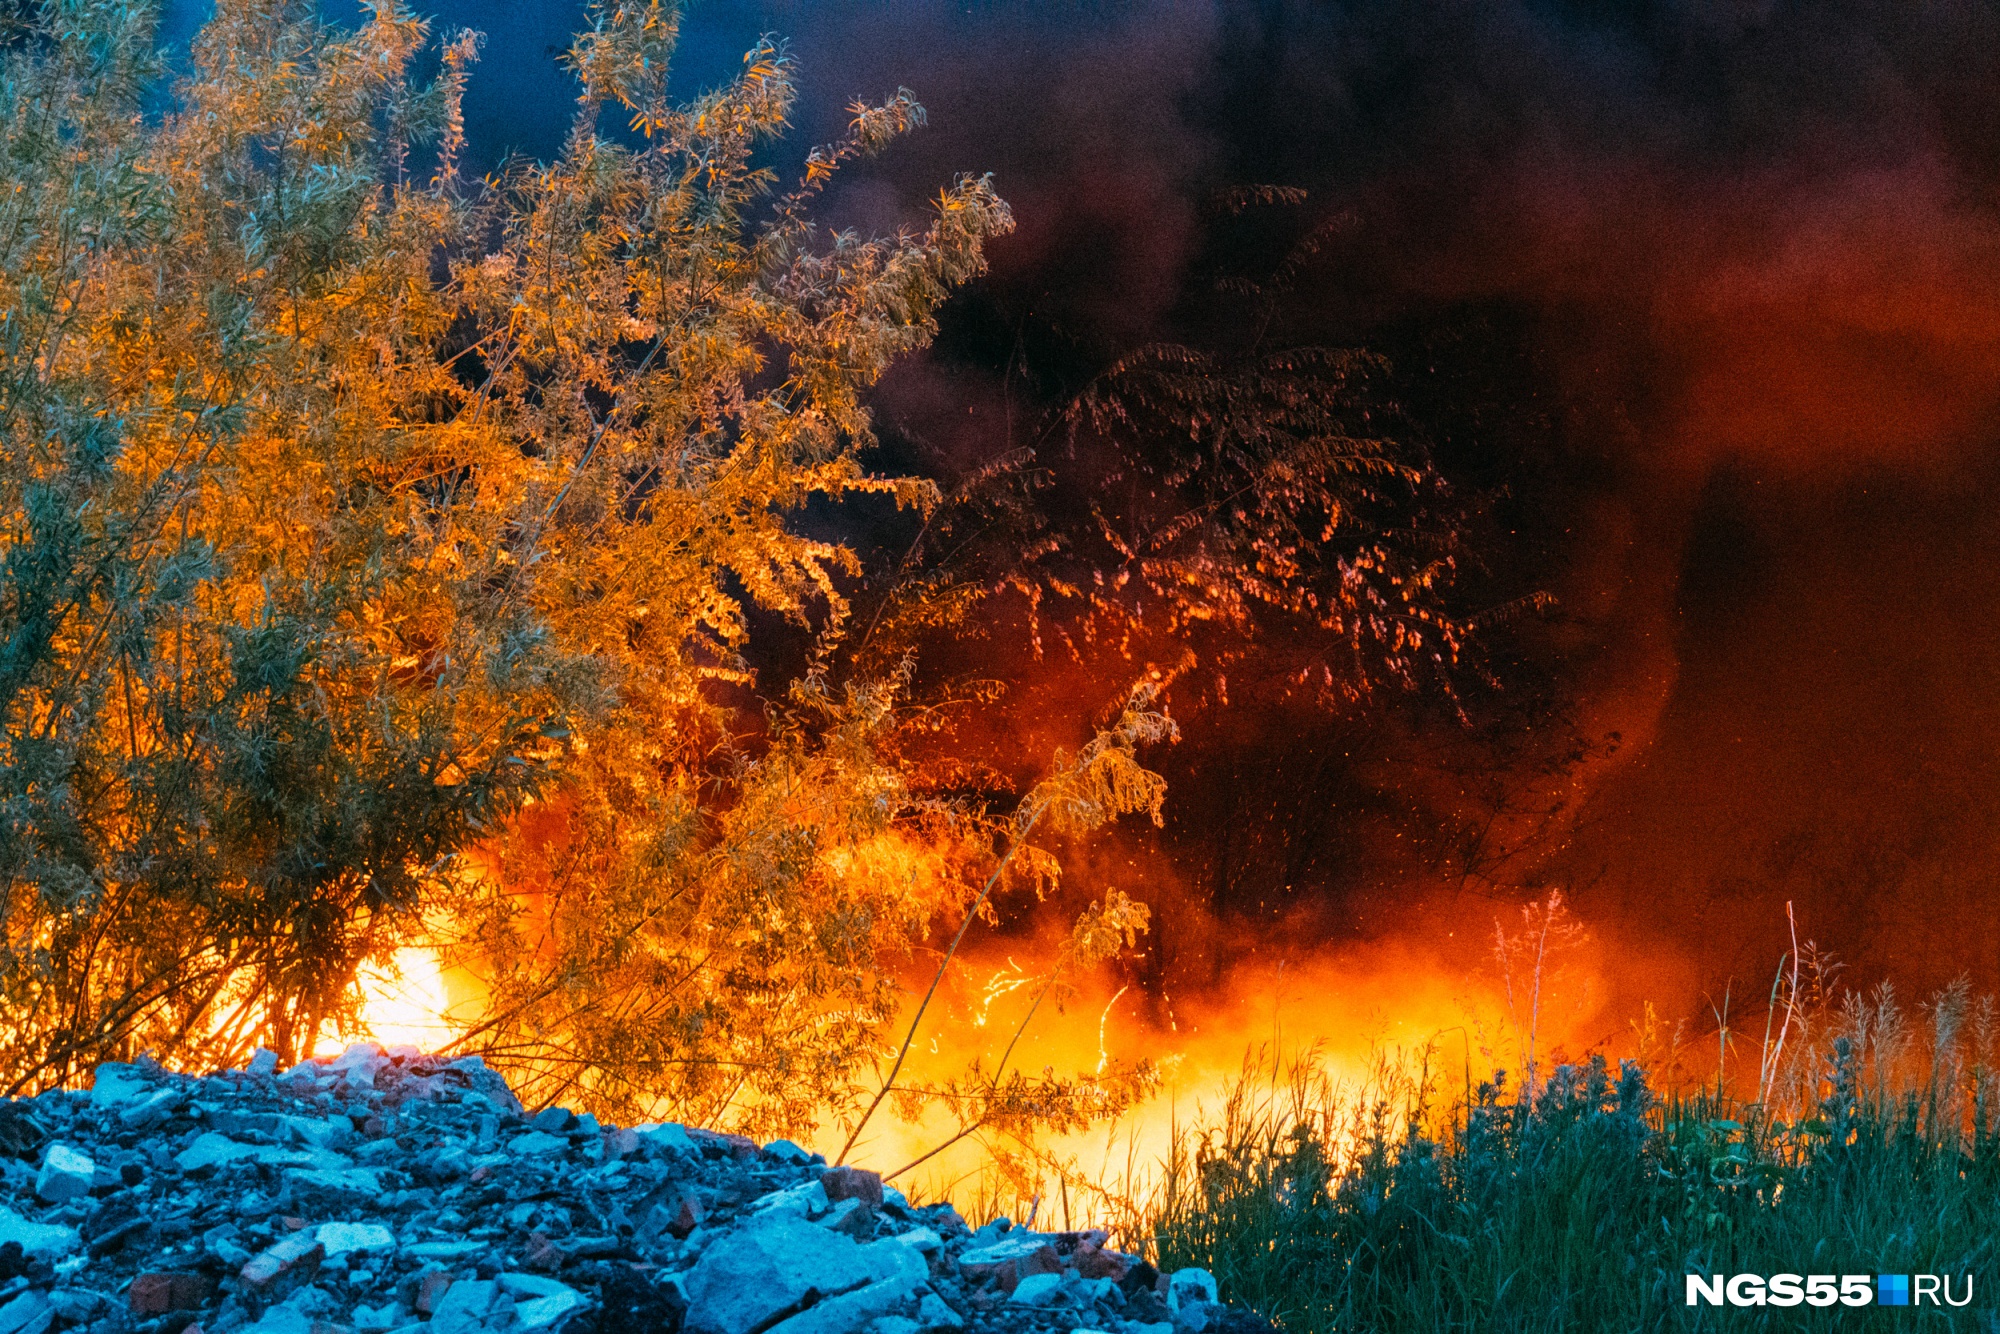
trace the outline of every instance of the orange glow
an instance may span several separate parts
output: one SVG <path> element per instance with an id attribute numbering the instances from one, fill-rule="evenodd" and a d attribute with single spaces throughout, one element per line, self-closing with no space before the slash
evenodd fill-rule
<path id="1" fill-rule="evenodd" d="M 388 966 L 365 965 L 358 978 L 363 1001 L 358 1023 L 352 1030 L 323 1034 L 314 1051 L 315 1056 L 336 1055 L 350 1042 L 373 1041 L 386 1048 L 405 1044 L 428 1052 L 447 1049 L 467 1027 L 466 1015 L 473 1012 L 466 982 L 451 986 L 434 949 L 413 946 L 399 949 Z"/>
<path id="2" fill-rule="evenodd" d="M 1115 1060 L 1152 1059 L 1163 1073 L 1159 1094 L 1115 1123 L 1042 1141 L 1040 1161 L 1018 1160 L 1026 1175 L 1010 1178 L 994 1162 L 988 1145 L 1012 1148 L 1004 1136 L 970 1137 L 892 1179 L 915 1200 L 952 1199 L 968 1217 L 1006 1211 L 1018 1219 L 1038 1190 L 1043 1196 L 1039 1226 L 1107 1224 L 1117 1202 L 1147 1196 L 1179 1130 L 1218 1112 L 1252 1052 L 1310 1061 L 1358 1109 L 1386 1095 L 1394 1106 L 1410 1083 L 1429 1075 L 1448 1095 L 1502 1067 L 1518 1071 L 1520 1054 L 1491 947 L 1494 917 L 1511 933 L 1521 926 L 1515 911 L 1497 907 L 1481 922 L 1467 918 L 1456 931 L 1432 930 L 1417 922 L 1403 939 L 1323 949 L 1302 960 L 1239 966 L 1210 995 L 1152 997 L 1107 975 L 1082 989 L 1061 1012 L 1045 1000 L 1014 1049 L 1010 1069 L 1071 1075 L 1101 1073 Z M 978 1055 L 990 1069 L 1015 1035 L 1040 989 L 1037 961 L 1019 941 L 997 958 L 974 958 L 946 983 L 899 1082 L 906 1085 L 950 1077 Z M 1605 1026 L 1604 952 L 1586 939 L 1544 980 L 1536 1060 L 1542 1072 L 1597 1045 L 1595 1035 Z M 946 1142 L 961 1128 L 947 1108 L 933 1104 L 912 1122 L 881 1116 L 871 1123 L 850 1161 L 891 1174 Z M 812 1146 L 832 1156 L 844 1138 L 826 1126 Z M 1055 1166 L 1073 1183 L 1063 1191 Z"/>

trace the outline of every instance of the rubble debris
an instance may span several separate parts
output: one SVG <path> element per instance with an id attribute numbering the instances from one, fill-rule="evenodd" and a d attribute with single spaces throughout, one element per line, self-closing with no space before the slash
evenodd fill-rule
<path id="1" fill-rule="evenodd" d="M 798 1146 L 674 1125 L 608 1127 L 559 1106 L 528 1114 L 500 1077 L 481 1062 L 363 1044 L 283 1072 L 264 1050 L 244 1069 L 199 1077 L 173 1074 L 148 1061 L 99 1067 L 91 1089 L 0 1101 L 0 1334 L 894 1334 L 1256 1334 L 1270 1327 L 1249 1313 L 1220 1305 L 1213 1278 L 1198 1269 L 1162 1276 L 1141 1259 L 1111 1249 L 1105 1232 L 1037 1233 L 1000 1219 L 972 1232 L 948 1203 L 917 1208 L 872 1171 L 828 1165 Z"/>

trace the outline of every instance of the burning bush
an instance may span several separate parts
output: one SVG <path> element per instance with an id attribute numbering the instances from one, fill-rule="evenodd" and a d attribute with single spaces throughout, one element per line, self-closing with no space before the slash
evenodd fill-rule
<path id="1" fill-rule="evenodd" d="M 459 178 L 460 98 L 479 38 L 449 37 L 436 79 L 415 77 L 427 27 L 392 2 L 346 32 L 283 0 L 231 0 L 203 30 L 161 116 L 150 7 L 96 2 L 48 5 L 12 34 L 0 126 L 10 167 L 0 223 L 0 710 L 0 855 L 7 943 L 0 957 L 0 1087 L 37 1088 L 138 1049 L 194 1065 L 240 1061 L 260 1037 L 294 1057 L 354 1006 L 356 967 L 388 957 L 429 910 L 482 929 L 507 1005 L 541 1003 L 515 982 L 534 960 L 558 965 L 534 984 L 621 998 L 536 1014 L 537 1036 L 597 1065 L 657 1070 L 650 1053 L 619 1047 L 642 1016 L 708 1072 L 738 1070 L 748 1047 L 776 1083 L 822 1091 L 884 1009 L 876 954 L 955 902 L 837 867 L 840 858 L 924 819 L 869 747 L 891 695 L 859 688 L 834 721 L 741 753 L 704 685 L 743 677 L 747 607 L 839 624 L 845 550 L 798 535 L 786 516 L 809 499 L 876 489 L 921 506 L 925 485 L 865 474 L 866 386 L 932 332 L 932 310 L 1011 220 L 987 180 L 963 177 L 940 195 L 927 232 L 875 239 L 817 231 L 808 208 L 841 163 L 923 122 L 908 92 L 855 110 L 848 139 L 810 154 L 803 181 L 754 219 L 751 206 L 775 184 L 753 153 L 782 128 L 794 93 L 784 52 L 761 44 L 734 82 L 685 105 L 666 96 L 676 10 L 663 3 L 605 5 L 569 55 L 581 86 L 573 131 L 558 159 L 475 185 Z M 465 851 L 486 844 L 486 867 L 511 865 L 528 802 L 568 821 L 552 876 L 589 875 L 582 898 L 551 882 L 539 920 L 556 942 L 500 956 L 521 891 L 483 876 Z M 633 996 L 671 997 L 672 1015 L 620 1008 Z M 597 133 L 606 106 L 630 120 L 628 137 Z M 511 1033 L 524 1011 L 503 1008 L 490 1031 Z"/>

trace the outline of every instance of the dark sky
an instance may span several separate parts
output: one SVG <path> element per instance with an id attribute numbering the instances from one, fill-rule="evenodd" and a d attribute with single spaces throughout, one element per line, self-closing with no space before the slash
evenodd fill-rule
<path id="1" fill-rule="evenodd" d="M 1994 835 L 2000 811 L 2000 562 L 2000 5 L 1943 0 L 1685 0 L 1619 3 L 1428 0 L 1209 3 L 796 2 L 695 4 L 679 64 L 684 92 L 728 77 L 743 47 L 765 30 L 790 39 L 804 83 L 793 156 L 838 130 L 846 100 L 911 86 L 930 109 L 930 129 L 852 177 L 829 201 L 829 221 L 884 228 L 921 219 L 923 201 L 956 171 L 994 171 L 1021 227 L 995 249 L 990 299 L 1100 349 L 1174 332 L 1203 249 L 1199 202 L 1217 187 L 1256 180 L 1302 186 L 1355 221 L 1313 280 L 1328 336 L 1377 344 L 1406 359 L 1420 393 L 1426 347 L 1450 332 L 1460 362 L 1508 369 L 1509 387 L 1481 409 L 1445 402 L 1435 418 L 1453 464 L 1515 494 L 1519 520 L 1546 529 L 1495 554 L 1509 577 L 1555 591 L 1564 609 L 1545 639 L 1585 733 L 1622 737 L 1614 755 L 1573 772 L 1571 814 L 1508 872 L 1513 887 L 1567 883 L 1580 907 L 1639 948 L 1688 961 L 1688 990 L 1769 973 L 1790 897 L 1806 930 L 1853 962 L 1856 980 L 1891 973 L 1920 989 L 1963 969 L 2000 983 Z M 567 116 L 567 85 L 555 62 L 579 9 L 545 0 L 453 0 L 433 12 L 489 34 L 467 109 L 476 150 L 548 153 Z M 1315 893 L 1386 933 L 1396 893 L 1434 893 L 1415 862 L 1398 867 L 1323 867 Z M 912 367 L 886 398 L 932 431 L 981 389 L 976 366 Z M 1284 807 L 1286 829 L 1364 819 L 1332 780 L 1318 805 Z M 1438 370 L 1432 388 L 1441 400 L 1480 376 Z"/>

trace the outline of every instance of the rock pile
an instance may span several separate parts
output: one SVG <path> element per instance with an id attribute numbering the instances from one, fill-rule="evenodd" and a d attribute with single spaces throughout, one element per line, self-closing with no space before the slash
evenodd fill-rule
<path id="1" fill-rule="evenodd" d="M 1263 1322 L 1219 1304 L 1213 1278 L 1198 1269 L 1161 1277 L 1146 1263 L 1108 1248 L 1103 1232 L 1038 1233 L 998 1220 L 972 1232 L 948 1204 L 918 1209 L 868 1171 L 832 1167 L 784 1140 L 767 1145 L 675 1125 L 612 1128 L 556 1107 L 528 1117 L 503 1080 L 474 1057 L 455 1061 L 365 1045 L 280 1073 L 269 1051 L 244 1070 L 189 1078 L 148 1063 L 100 1066 L 92 1089 L 0 1103 L 0 1334 L 370 1334 L 399 1329 L 421 1334 L 1065 1334 L 1255 1334 Z"/>

